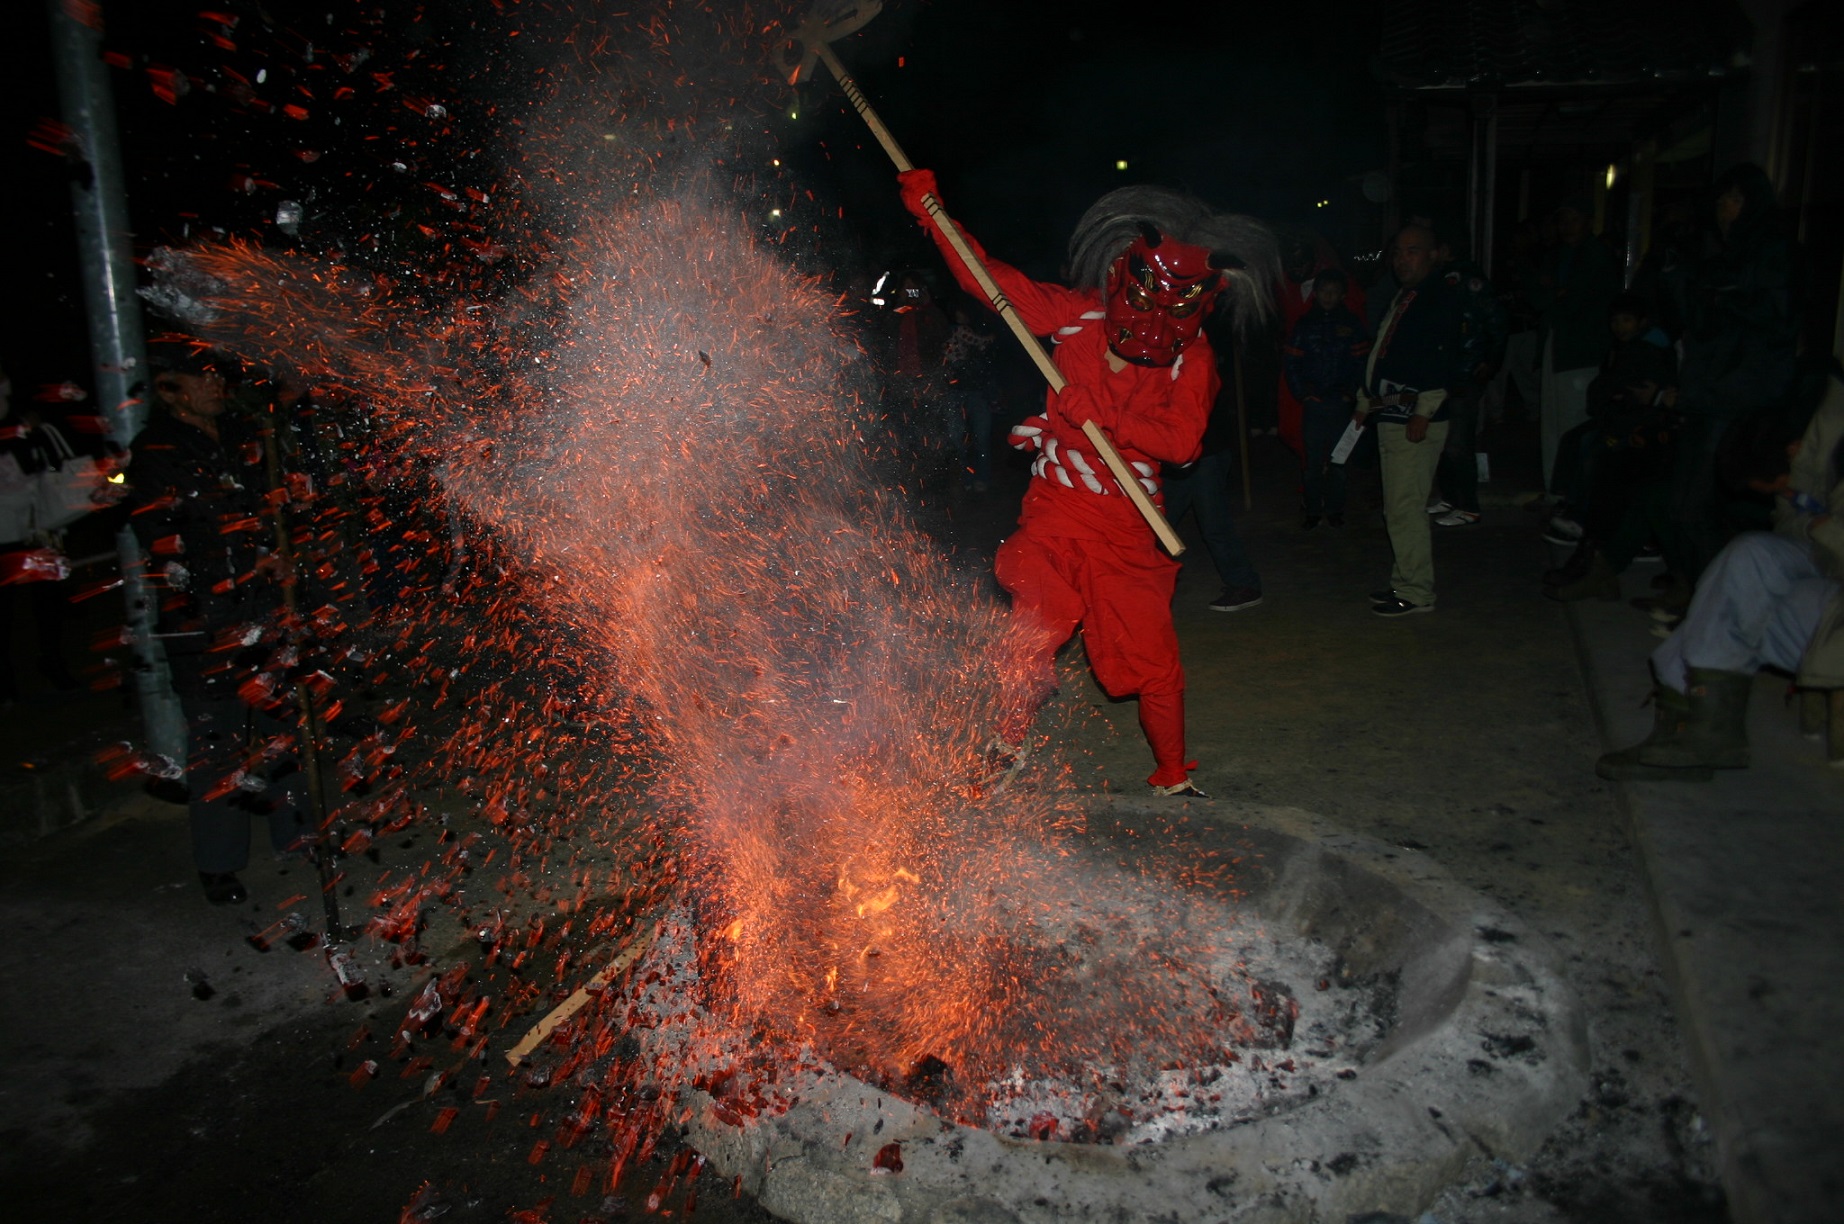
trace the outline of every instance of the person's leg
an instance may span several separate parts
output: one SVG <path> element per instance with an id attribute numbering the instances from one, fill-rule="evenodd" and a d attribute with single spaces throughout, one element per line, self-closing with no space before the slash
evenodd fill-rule
<path id="1" fill-rule="evenodd" d="M 1404 424 L 1381 423 L 1376 426 L 1382 469 L 1385 519 L 1395 559 L 1389 584 L 1398 598 L 1416 606 L 1432 606 L 1435 598 L 1430 524 L 1425 507 L 1447 431 L 1446 422 L 1432 424 L 1421 442 L 1408 442 Z"/>
<path id="2" fill-rule="evenodd" d="M 272 849 L 279 855 L 302 849 L 317 831 L 311 819 L 307 779 L 300 757 L 291 749 L 252 762 L 251 771 L 265 784 L 250 795 L 246 802 L 251 809 L 265 816 Z M 251 713 L 253 740 L 261 744 L 291 743 L 299 728 L 293 713 L 284 710 L 274 714 L 257 710 Z"/>
<path id="3" fill-rule="evenodd" d="M 1721 418 L 1696 418 L 1689 421 L 1677 441 L 1671 477 L 1671 503 L 1669 509 L 1675 562 L 1693 583 L 1725 543 L 1727 533 L 1718 515 L 1719 488 L 1716 472 L 1718 450 L 1731 422 Z"/>
<path id="4" fill-rule="evenodd" d="M 1587 394 L 1588 388 L 1599 371 L 1595 366 L 1576 368 L 1563 372 L 1562 379 L 1564 399 L 1562 417 L 1559 423 L 1565 432 L 1589 421 Z"/>
<path id="5" fill-rule="evenodd" d="M 1336 526 L 1342 524 L 1346 510 L 1348 497 L 1348 461 L 1342 464 L 1327 463 L 1325 474 L 1325 513 L 1330 524 Z M 1341 424 L 1338 432 L 1341 437 L 1345 426 Z"/>
<path id="6" fill-rule="evenodd" d="M 1563 501 L 1562 511 L 1581 522 L 1590 502 L 1589 489 L 1597 448 L 1602 446 L 1602 436 L 1598 423 L 1590 421 L 1579 425 L 1568 431 L 1559 439 L 1556 466 L 1549 476 L 1549 486 Z"/>
<path id="7" fill-rule="evenodd" d="M 74 583 L 67 581 L 29 583 L 37 640 L 37 664 L 40 674 L 53 688 L 66 691 L 79 687 L 78 681 L 71 674 L 65 661 L 64 625 L 70 611 L 69 595 Z"/>
<path id="8" fill-rule="evenodd" d="M 1667 538 L 1669 523 L 1669 487 L 1661 480 L 1654 479 L 1643 482 L 1629 492 L 1627 507 L 1616 529 L 1601 548 L 1615 574 L 1622 573 L 1646 545 L 1655 539 L 1662 545 L 1667 545 L 1667 564 L 1670 560 Z"/>
<path id="9" fill-rule="evenodd" d="M 1683 693 L 1691 669 L 1752 673 L 1767 664 L 1794 671 L 1837 585 L 1818 570 L 1808 548 L 1778 535 L 1751 531 L 1735 538 L 1717 554 L 1701 576 L 1682 624 L 1651 655 L 1654 672 L 1660 682 Z"/>
<path id="10" fill-rule="evenodd" d="M 1437 477 L 1442 496 L 1454 509 L 1474 514 L 1479 513 L 1476 444 L 1480 398 L 1478 389 L 1468 382 L 1446 400 L 1449 416 L 1447 438 L 1437 462 Z"/>
<path id="11" fill-rule="evenodd" d="M 1055 654 L 1080 624 L 1085 611 L 1083 597 L 1066 574 L 1068 558 L 1060 557 L 1052 542 L 1039 540 L 1026 526 L 1001 545 L 995 560 L 995 577 L 1012 598 L 1012 614 L 1003 655 L 1002 701 L 998 734 L 1007 745 L 1021 746 L 1039 707 L 1056 690 Z"/>
<path id="12" fill-rule="evenodd" d="M 1628 449 L 1610 449 L 1598 442 L 1599 449 L 1585 466 L 1581 499 L 1582 512 L 1579 521 L 1584 530 L 1584 538 L 1605 546 L 1620 531 L 1628 510 L 1639 490 L 1649 482 L 1651 469 L 1645 452 Z"/>
<path id="13" fill-rule="evenodd" d="M 1540 360 L 1539 431 L 1543 477 L 1547 481 L 1555 469 L 1556 458 L 1563 429 L 1559 425 L 1563 392 L 1560 380 L 1560 372 L 1553 367 L 1553 337 L 1544 340 Z M 1546 491 L 1554 493 L 1555 489 L 1546 487 Z"/>
<path id="14" fill-rule="evenodd" d="M 1507 366 L 1527 415 L 1534 415 L 1540 402 L 1541 394 L 1541 349 L 1538 343 L 1539 332 L 1533 328 L 1521 334 L 1522 342 L 1507 346 Z"/>
<path id="15" fill-rule="evenodd" d="M 1350 421 L 1350 410 L 1340 403 L 1308 402 L 1303 420 L 1304 473 L 1306 494 L 1304 512 L 1309 515 L 1342 516 L 1345 508 L 1345 465 L 1330 463 L 1330 457 Z"/>
<path id="16" fill-rule="evenodd" d="M 1261 581 L 1234 524 L 1230 486 L 1231 452 L 1227 450 L 1205 455 L 1197 464 L 1193 481 L 1193 501 L 1203 539 L 1225 587 L 1234 590 L 1261 590 Z"/>
<path id="17" fill-rule="evenodd" d="M 240 801 L 244 793 L 237 782 L 245 763 L 249 707 L 238 699 L 186 698 L 188 740 L 187 784 L 190 792 L 189 815 L 195 865 L 202 874 L 217 875 L 236 873 L 248 865 L 251 813 Z"/>
<path id="18" fill-rule="evenodd" d="M 1317 519 L 1325 513 L 1325 479 L 1331 447 L 1325 443 L 1324 410 L 1317 402 L 1309 401 L 1303 406 L 1301 446 L 1301 468 L 1302 512 L 1308 519 Z"/>
<path id="19" fill-rule="evenodd" d="M 1187 760 L 1185 750 L 1184 679 L 1170 607 L 1177 566 L 1163 557 L 1123 558 L 1099 551 L 1085 571 L 1088 615 L 1084 625 L 1084 642 L 1096 679 L 1112 697 L 1138 694 L 1140 724 L 1157 766 L 1147 782 L 1156 788 L 1183 785 L 1195 763 Z"/>
<path id="20" fill-rule="evenodd" d="M 1167 468 L 1162 478 L 1162 511 L 1168 522 L 1175 528 L 1191 508 L 1198 479 L 1197 466 L 1183 469 Z"/>

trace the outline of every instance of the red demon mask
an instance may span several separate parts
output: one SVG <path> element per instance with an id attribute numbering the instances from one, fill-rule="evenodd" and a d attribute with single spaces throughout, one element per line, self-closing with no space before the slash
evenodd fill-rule
<path id="1" fill-rule="evenodd" d="M 1209 250 L 1169 239 L 1160 240 L 1155 232 L 1137 238 L 1109 269 L 1104 297 L 1108 342 L 1115 353 L 1131 363 L 1148 366 L 1171 366 L 1181 351 L 1197 337 L 1221 284 L 1220 273 L 1211 266 Z"/>

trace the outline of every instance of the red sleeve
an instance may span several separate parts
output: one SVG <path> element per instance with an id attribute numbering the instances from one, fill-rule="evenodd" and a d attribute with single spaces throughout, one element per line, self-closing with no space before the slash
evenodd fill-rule
<path id="1" fill-rule="evenodd" d="M 1122 409 L 1112 413 L 1114 421 L 1096 419 L 1121 449 L 1137 452 L 1158 461 L 1180 464 L 1195 462 L 1202 454 L 1202 438 L 1221 383 L 1208 344 L 1200 340 L 1187 348 L 1178 377 L 1159 387 L 1159 380 L 1169 379 L 1168 369 L 1149 370 L 1148 385 L 1140 389 Z"/>
<path id="2" fill-rule="evenodd" d="M 956 225 L 968 246 L 980 260 L 1033 335 L 1047 336 L 1076 319 L 1094 303 L 1091 296 L 1060 286 L 1033 280 L 1009 265 L 993 259 L 965 229 Z M 934 220 L 928 217 L 922 224 L 936 244 L 961 288 L 981 302 L 987 301 L 986 294 Z"/>

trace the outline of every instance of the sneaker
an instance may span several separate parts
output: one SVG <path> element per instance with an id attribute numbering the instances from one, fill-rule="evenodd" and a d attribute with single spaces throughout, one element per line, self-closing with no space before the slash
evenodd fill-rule
<path id="1" fill-rule="evenodd" d="M 1304 515 L 1302 522 L 1302 528 L 1305 530 L 1311 530 L 1319 526 L 1321 522 L 1321 515 Z"/>
<path id="2" fill-rule="evenodd" d="M 1257 606 L 1263 602 L 1263 594 L 1259 588 L 1243 587 L 1239 588 L 1226 588 L 1208 605 L 1211 610 L 1222 612 L 1233 612 Z"/>
<path id="3" fill-rule="evenodd" d="M 1371 592 L 1368 597 L 1373 604 L 1384 603 L 1397 599 L 1396 593 L 1393 588 L 1387 588 Z"/>
<path id="4" fill-rule="evenodd" d="M 1635 563 L 1657 564 L 1663 562 L 1662 550 L 1655 544 L 1646 544 L 1633 558 Z"/>
<path id="5" fill-rule="evenodd" d="M 1481 516 L 1480 512 L 1456 509 L 1438 517 L 1434 521 L 1437 525 L 1445 527 L 1454 527 L 1464 525 L 1473 525 L 1480 521 Z"/>
<path id="6" fill-rule="evenodd" d="M 1432 516 L 1444 515 L 1454 510 L 1452 504 L 1444 499 L 1440 499 L 1425 506 L 1426 513 Z"/>
<path id="7" fill-rule="evenodd" d="M 208 902 L 215 906 L 239 904 L 247 900 L 247 892 L 235 873 L 218 873 L 200 872 L 199 876 Z"/>
<path id="8" fill-rule="evenodd" d="M 1551 517 L 1547 523 L 1543 532 L 1543 539 L 1548 542 L 1565 546 L 1579 544 L 1585 533 L 1585 529 L 1577 522 L 1560 514 Z"/>
<path id="9" fill-rule="evenodd" d="M 1390 599 L 1376 603 L 1371 610 L 1374 616 L 1393 618 L 1419 613 L 1428 613 L 1434 610 L 1434 604 L 1416 604 L 1392 595 Z"/>
<path id="10" fill-rule="evenodd" d="M 1167 786 L 1153 785 L 1151 788 L 1156 795 L 1165 796 L 1209 799 L 1208 795 L 1187 778 L 1181 782 Z"/>

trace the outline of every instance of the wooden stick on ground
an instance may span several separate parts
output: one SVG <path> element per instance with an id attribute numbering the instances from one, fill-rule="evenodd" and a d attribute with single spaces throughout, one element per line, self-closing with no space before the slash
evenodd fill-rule
<path id="1" fill-rule="evenodd" d="M 635 962 L 654 944 L 664 920 L 643 921 L 632 938 L 610 963 L 538 1022 L 506 1055 L 508 1063 L 516 1068 L 559 1027 L 590 1001 L 594 993 L 599 992 Z"/>

